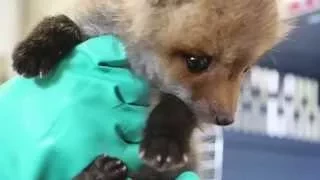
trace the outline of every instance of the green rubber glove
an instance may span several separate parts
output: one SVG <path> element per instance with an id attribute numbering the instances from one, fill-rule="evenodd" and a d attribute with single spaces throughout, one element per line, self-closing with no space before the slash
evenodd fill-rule
<path id="1" fill-rule="evenodd" d="M 129 171 L 135 171 L 143 164 L 138 155 L 139 143 L 142 137 L 141 133 L 148 113 L 148 83 L 130 72 L 124 46 L 115 36 L 107 35 L 88 40 L 78 45 L 70 55 L 63 60 L 54 73 L 43 79 L 36 78 L 32 79 L 27 79 L 20 77 L 13 78 L 0 87 L 0 140 L 1 144 L 0 153 L 0 179 L 13 180 L 70 180 L 99 155 L 106 154 L 121 159 L 128 165 Z M 178 180 L 190 180 L 184 178 Z"/>
<path id="2" fill-rule="evenodd" d="M 200 180 L 200 178 L 197 173 L 190 171 L 188 171 L 181 174 L 181 175 L 176 178 L 176 180 Z"/>

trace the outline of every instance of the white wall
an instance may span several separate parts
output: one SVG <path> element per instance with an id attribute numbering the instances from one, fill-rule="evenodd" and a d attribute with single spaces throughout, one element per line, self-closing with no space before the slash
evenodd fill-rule
<path id="1" fill-rule="evenodd" d="M 39 22 L 43 17 L 47 15 L 54 14 L 57 12 L 61 12 L 61 10 L 67 8 L 71 2 L 75 1 L 77 0 L 29 0 L 27 5 L 27 12 L 28 16 L 26 20 L 26 22 L 25 33 L 31 30 L 33 26 Z"/>
<path id="2" fill-rule="evenodd" d="M 0 76 L 4 76 L 3 75 L 4 72 L 8 72 L 8 65 L 10 60 L 11 52 L 14 46 L 21 36 L 22 24 L 22 19 L 21 19 L 23 12 L 23 1 L 25 0 L 0 0 L 0 55 Z"/>
<path id="3" fill-rule="evenodd" d="M 19 0 L 0 0 L 0 20 L 1 24 L 0 37 L 0 54 L 7 53 L 11 50 L 14 43 L 16 42 L 21 30 L 20 23 L 20 17 L 21 17 L 19 4 Z"/>

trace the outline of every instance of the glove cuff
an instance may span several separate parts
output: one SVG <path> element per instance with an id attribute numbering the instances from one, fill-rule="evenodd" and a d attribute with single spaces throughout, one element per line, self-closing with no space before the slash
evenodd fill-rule
<path id="1" fill-rule="evenodd" d="M 186 171 L 188 172 L 185 172 L 180 175 L 175 179 L 177 180 L 200 180 L 200 178 L 196 173 L 191 171 Z"/>

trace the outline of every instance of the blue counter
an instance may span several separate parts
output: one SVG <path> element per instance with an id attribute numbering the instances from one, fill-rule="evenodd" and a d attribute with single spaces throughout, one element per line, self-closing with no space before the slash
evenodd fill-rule
<path id="1" fill-rule="evenodd" d="M 266 136 L 243 134 L 245 133 L 231 132 L 228 131 L 223 133 L 225 138 L 224 147 L 224 157 L 223 180 L 320 180 L 320 144 L 302 142 L 293 140 L 282 139 L 266 137 Z"/>

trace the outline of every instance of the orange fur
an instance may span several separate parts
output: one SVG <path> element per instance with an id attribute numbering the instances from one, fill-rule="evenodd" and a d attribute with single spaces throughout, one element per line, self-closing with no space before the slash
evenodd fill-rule
<path id="1" fill-rule="evenodd" d="M 156 0 L 120 0 L 116 1 L 112 0 L 107 0 L 103 1 L 97 0 L 81 0 L 82 3 L 87 2 L 86 11 L 90 12 L 90 9 L 109 9 L 112 14 L 113 21 L 115 21 L 120 28 L 118 33 L 129 43 L 143 45 L 153 52 L 166 74 L 169 74 L 170 80 L 177 82 L 190 90 L 193 102 L 199 101 L 206 102 L 211 109 L 209 110 L 224 113 L 230 117 L 234 115 L 239 94 L 240 89 L 240 85 L 244 75 L 244 70 L 256 63 L 260 56 L 261 56 L 284 38 L 290 29 L 289 25 L 280 21 L 278 5 L 276 0 Z M 183 59 L 180 53 L 205 54 L 214 57 L 213 62 L 206 72 L 196 74 L 189 72 Z"/>
<path id="2" fill-rule="evenodd" d="M 180 2 L 175 4 L 165 0 L 162 2 L 167 2 L 167 6 L 154 6 L 145 4 L 144 10 L 132 12 L 133 23 L 131 25 L 131 33 L 137 35 L 137 39 L 152 39 L 152 47 L 159 56 L 159 60 L 171 77 L 191 89 L 193 101 L 204 100 L 216 111 L 223 112 L 232 117 L 235 111 L 244 69 L 251 66 L 256 63 L 260 56 L 269 50 L 285 36 L 287 32 L 287 25 L 279 20 L 279 18 L 276 0 L 232 0 L 228 1 L 222 0 L 199 0 Z M 208 71 L 200 74 L 191 74 L 186 67 L 184 60 L 180 55 L 179 52 L 184 52 L 196 54 L 207 54 L 214 57 L 214 61 Z M 134 8 L 142 8 L 139 3 L 139 7 L 132 7 L 132 10 L 138 10 Z"/>

